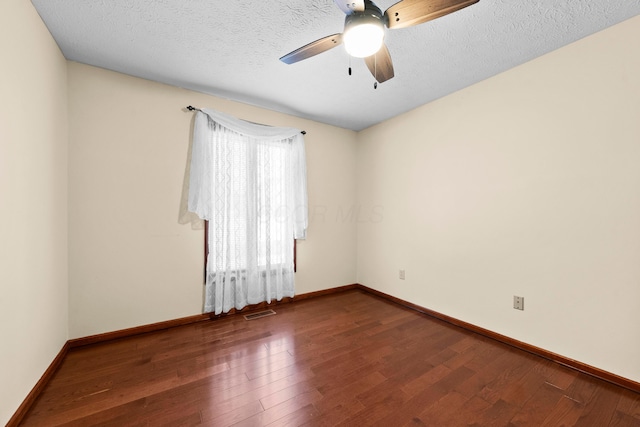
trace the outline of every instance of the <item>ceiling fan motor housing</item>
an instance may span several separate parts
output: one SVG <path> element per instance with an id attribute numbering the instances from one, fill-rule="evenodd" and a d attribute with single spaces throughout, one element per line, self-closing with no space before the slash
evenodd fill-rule
<path id="1" fill-rule="evenodd" d="M 365 0 L 365 9 L 362 11 L 354 11 L 345 16 L 345 33 L 348 28 L 359 25 L 368 23 L 369 24 L 382 25 L 384 28 L 385 22 L 384 15 L 378 6 L 369 0 Z"/>
<path id="2" fill-rule="evenodd" d="M 371 1 L 365 0 L 365 9 L 362 11 L 354 11 L 346 16 L 343 36 L 346 50 L 353 56 L 360 57 L 370 56 L 375 53 L 381 47 L 385 29 L 384 16 L 380 9 Z M 370 46 L 373 44 L 374 48 L 365 47 L 365 45 Z"/>

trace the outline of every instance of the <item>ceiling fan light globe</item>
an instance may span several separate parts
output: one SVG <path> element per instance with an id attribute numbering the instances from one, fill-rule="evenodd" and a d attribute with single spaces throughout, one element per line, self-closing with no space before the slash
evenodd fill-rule
<path id="1" fill-rule="evenodd" d="M 384 37 L 384 30 L 382 26 L 372 23 L 364 23 L 366 24 L 355 25 L 349 28 L 343 35 L 343 41 L 346 51 L 352 56 L 362 58 L 370 56 L 376 53 L 381 48 Z"/>

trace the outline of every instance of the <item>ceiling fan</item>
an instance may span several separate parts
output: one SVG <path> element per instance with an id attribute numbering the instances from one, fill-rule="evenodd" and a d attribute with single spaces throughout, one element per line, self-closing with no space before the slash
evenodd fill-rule
<path id="1" fill-rule="evenodd" d="M 366 64 L 376 81 L 375 86 L 394 77 L 394 70 L 390 54 L 384 43 L 385 27 L 391 29 L 403 28 L 423 23 L 449 14 L 478 2 L 480 0 L 402 0 L 388 8 L 384 13 L 370 0 L 334 0 L 336 4 L 346 15 L 343 33 L 334 34 L 314 41 L 281 57 L 281 61 L 288 64 L 292 64 L 324 52 L 344 43 L 347 51 L 351 56 L 364 58 Z"/>

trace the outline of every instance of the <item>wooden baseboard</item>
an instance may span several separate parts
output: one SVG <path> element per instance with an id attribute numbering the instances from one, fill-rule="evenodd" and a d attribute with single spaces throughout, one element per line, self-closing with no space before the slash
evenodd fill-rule
<path id="1" fill-rule="evenodd" d="M 470 331 L 544 358 L 553 362 L 581 372 L 616 385 L 626 388 L 632 391 L 640 393 L 640 383 L 631 380 L 581 362 L 506 336 L 477 326 L 457 319 L 418 305 L 367 287 L 358 283 L 357 289 L 411 309 Z"/>
<path id="2" fill-rule="evenodd" d="M 329 295 L 362 288 L 362 285 L 356 284 L 349 284 L 351 285 L 346 285 L 338 287 L 323 290 L 297 295 L 293 298 L 294 301 L 298 301 Z"/>
<path id="3" fill-rule="evenodd" d="M 195 323 L 209 320 L 213 320 L 226 317 L 231 315 L 244 314 L 274 306 L 308 299 L 355 289 L 357 289 L 361 286 L 356 284 L 351 284 L 334 288 L 296 295 L 292 298 L 286 297 L 279 301 L 273 301 L 268 304 L 265 302 L 247 306 L 240 310 L 232 309 L 227 313 L 216 315 L 212 313 L 207 313 L 150 324 L 125 329 L 68 340 L 69 348 L 73 348 L 137 335 Z"/>
<path id="4" fill-rule="evenodd" d="M 195 323 L 208 320 L 212 317 L 208 314 L 197 315 L 149 324 L 110 332 L 72 339 L 68 341 L 70 348 L 88 345 L 112 340 L 124 338 L 141 334 Z"/>
<path id="5" fill-rule="evenodd" d="M 61 364 L 67 354 L 70 347 L 68 341 L 67 341 L 54 359 L 36 384 L 32 389 L 6 425 L 6 427 L 17 427 L 22 421 L 43 390 L 51 379 Z"/>

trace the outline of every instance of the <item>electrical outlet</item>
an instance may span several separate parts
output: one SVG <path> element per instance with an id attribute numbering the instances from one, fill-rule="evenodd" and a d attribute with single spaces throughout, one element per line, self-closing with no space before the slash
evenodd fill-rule
<path id="1" fill-rule="evenodd" d="M 524 310 L 524 297 L 516 296 L 515 296 L 513 298 L 513 308 L 516 309 L 520 310 Z"/>
<path id="2" fill-rule="evenodd" d="M 399 279 L 404 280 L 405 280 L 405 271 L 404 269 L 400 269 L 399 272 Z"/>

